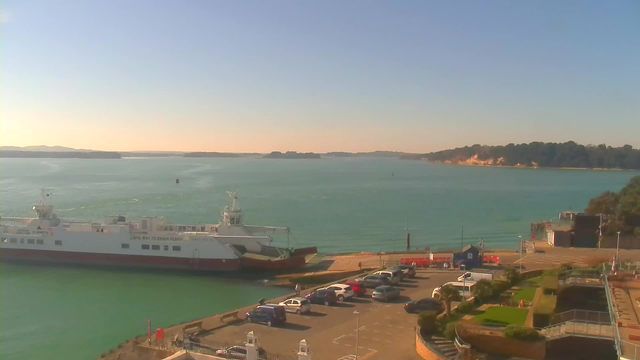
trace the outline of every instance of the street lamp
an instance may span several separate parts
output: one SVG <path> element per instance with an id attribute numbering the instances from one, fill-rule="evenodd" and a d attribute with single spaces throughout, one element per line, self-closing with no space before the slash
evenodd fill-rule
<path id="1" fill-rule="evenodd" d="M 520 273 L 522 273 L 522 253 L 523 251 L 522 236 L 519 236 L 520 244 Z"/>
<path id="2" fill-rule="evenodd" d="M 356 338 L 356 343 L 355 356 L 355 360 L 359 359 L 358 358 L 359 334 L 359 314 L 360 314 L 357 310 L 353 313 L 357 315 L 357 319 Z"/>
<path id="3" fill-rule="evenodd" d="M 616 256 L 616 260 L 619 264 L 619 245 L 620 235 L 620 231 L 617 231 L 617 239 Z"/>

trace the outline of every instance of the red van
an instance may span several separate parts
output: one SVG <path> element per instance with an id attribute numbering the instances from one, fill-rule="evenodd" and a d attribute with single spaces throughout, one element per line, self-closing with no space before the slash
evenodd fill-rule
<path id="1" fill-rule="evenodd" d="M 363 284 L 362 282 L 346 282 L 343 284 L 347 285 L 351 286 L 351 287 L 354 291 L 356 295 L 357 296 L 361 296 L 361 297 L 366 295 L 366 289 Z"/>

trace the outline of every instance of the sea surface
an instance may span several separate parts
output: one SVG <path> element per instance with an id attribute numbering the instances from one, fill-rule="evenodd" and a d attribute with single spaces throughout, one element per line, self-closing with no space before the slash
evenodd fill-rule
<path id="1" fill-rule="evenodd" d="M 591 198 L 607 190 L 617 191 L 639 172 L 500 168 L 447 165 L 379 158 L 334 158 L 318 160 L 181 158 L 127 158 L 115 160 L 55 159 L 2 159 L 0 163 L 0 211 L 2 216 L 31 216 L 41 188 L 50 189 L 58 217 L 75 220 L 99 220 L 108 215 L 124 215 L 133 219 L 143 216 L 166 216 L 176 223 L 218 223 L 223 205 L 228 203 L 227 191 L 237 191 L 247 224 L 291 227 L 291 237 L 275 239 L 279 245 L 296 247 L 317 246 L 322 253 L 401 251 L 406 245 L 407 228 L 411 234 L 412 248 L 459 249 L 462 236 L 465 245 L 482 239 L 488 248 L 516 249 L 519 235 L 529 237 L 530 223 L 555 218 L 563 210 L 583 210 Z M 248 305 L 262 298 L 270 298 L 284 294 L 286 290 L 265 286 L 256 275 L 204 275 L 75 267 L 4 264 L 0 264 L 0 356 L 3 360 L 48 358 L 69 360 L 94 359 L 126 339 L 146 332 L 148 318 L 154 329 Z"/>

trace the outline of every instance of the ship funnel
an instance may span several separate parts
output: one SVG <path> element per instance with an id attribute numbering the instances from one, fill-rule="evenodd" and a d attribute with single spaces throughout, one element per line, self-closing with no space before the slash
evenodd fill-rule
<path id="1" fill-rule="evenodd" d="M 223 213 L 222 225 L 233 226 L 238 226 L 243 224 L 243 220 L 242 211 L 239 207 L 238 197 L 236 192 L 227 192 L 230 198 L 232 203 L 230 207 L 228 206 L 225 207 Z"/>

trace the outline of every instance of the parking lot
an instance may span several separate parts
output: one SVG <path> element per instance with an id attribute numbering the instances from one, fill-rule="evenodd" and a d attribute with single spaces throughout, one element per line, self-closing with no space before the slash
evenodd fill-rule
<path id="1" fill-rule="evenodd" d="M 434 288 L 448 281 L 454 281 L 462 273 L 457 271 L 445 272 L 428 272 L 420 269 L 414 279 L 405 279 L 397 286 L 401 292 L 401 297 L 387 303 L 373 301 L 370 296 L 372 289 L 368 289 L 367 296 L 340 303 L 334 306 L 312 305 L 311 313 L 302 315 L 287 313 L 287 323 L 280 327 L 269 327 L 265 325 L 245 322 L 236 323 L 216 330 L 202 339 L 204 344 L 243 344 L 248 332 L 254 331 L 261 346 L 269 353 L 285 355 L 296 355 L 299 341 L 306 338 L 316 359 L 337 359 L 341 360 L 356 359 L 356 335 L 358 335 L 358 359 L 420 359 L 415 350 L 415 329 L 417 322 L 417 314 L 409 314 L 404 311 L 404 303 L 410 300 L 415 300 L 430 296 Z"/>

